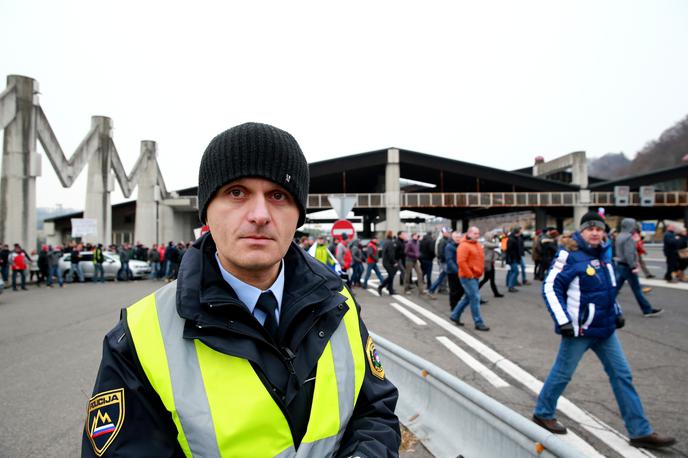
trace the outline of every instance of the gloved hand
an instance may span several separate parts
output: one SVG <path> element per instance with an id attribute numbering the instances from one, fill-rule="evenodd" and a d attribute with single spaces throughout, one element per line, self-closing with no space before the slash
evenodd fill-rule
<path id="1" fill-rule="evenodd" d="M 616 329 L 620 329 L 624 327 L 625 325 L 625 318 L 622 316 L 624 315 L 618 315 L 615 320 Z"/>
<path id="2" fill-rule="evenodd" d="M 567 322 L 559 327 L 561 335 L 563 336 L 570 337 L 575 337 L 574 330 L 571 322 Z"/>

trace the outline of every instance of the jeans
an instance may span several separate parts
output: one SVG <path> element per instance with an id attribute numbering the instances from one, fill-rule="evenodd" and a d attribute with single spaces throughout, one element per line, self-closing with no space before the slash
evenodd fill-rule
<path id="1" fill-rule="evenodd" d="M 432 283 L 429 289 L 429 292 L 433 293 L 440 287 L 447 276 L 446 269 L 446 263 L 442 263 L 440 264 L 441 268 L 440 272 L 438 276 L 438 277 L 434 283 Z"/>
<path id="2" fill-rule="evenodd" d="M 520 262 L 516 261 L 510 263 L 510 269 L 506 277 L 506 283 L 508 288 L 513 288 L 517 285 L 518 281 L 518 277 Z"/>
<path id="3" fill-rule="evenodd" d="M 16 279 L 17 274 L 21 275 L 20 276 L 21 282 L 21 287 L 22 289 L 26 289 L 26 278 L 25 271 L 23 270 L 13 270 L 12 273 L 12 286 L 13 290 L 17 290 Z"/>
<path id="4" fill-rule="evenodd" d="M 151 262 L 151 271 L 149 276 L 151 280 L 152 279 L 158 278 L 159 274 L 160 267 L 160 263 L 158 262 Z"/>
<path id="5" fill-rule="evenodd" d="M 475 278 L 467 278 L 459 277 L 460 281 L 465 293 L 462 298 L 453 310 L 451 314 L 451 320 L 458 321 L 464 309 L 470 304 L 471 314 L 476 326 L 484 323 L 480 314 L 480 304 L 479 281 Z"/>
<path id="6" fill-rule="evenodd" d="M 123 263 L 122 263 L 121 267 L 118 272 L 117 275 L 117 279 L 121 281 L 128 281 L 130 276 L 131 272 L 128 261 L 127 261 Z"/>
<path id="7" fill-rule="evenodd" d="M 651 425 L 645 416 L 641 401 L 632 383 L 632 373 L 615 332 L 610 337 L 603 339 L 583 336 L 579 337 L 562 337 L 557 357 L 551 370 L 538 397 L 534 413 L 538 417 L 546 419 L 554 418 L 558 399 L 564 391 L 584 353 L 589 349 L 593 350 L 602 364 L 607 374 L 627 430 L 631 438 L 641 437 L 652 433 Z"/>
<path id="8" fill-rule="evenodd" d="M 71 264 L 69 275 L 70 281 L 74 281 L 74 275 L 76 272 L 79 282 L 84 282 L 84 276 L 83 271 L 80 265 L 80 263 L 73 263 L 75 264 Z"/>
<path id="9" fill-rule="evenodd" d="M 526 275 L 526 268 L 525 259 L 522 257 L 520 261 L 520 265 L 522 280 L 522 284 L 526 285 L 525 284 L 527 280 Z"/>
<path id="10" fill-rule="evenodd" d="M 460 281 L 457 273 L 447 273 L 447 278 L 449 290 L 449 308 L 451 312 L 464 294 L 464 289 Z"/>
<path id="11" fill-rule="evenodd" d="M 0 267 L 1 274 L 2 276 L 3 282 L 7 283 L 9 278 L 9 264 L 5 263 L 1 266 Z"/>
<path id="12" fill-rule="evenodd" d="M 367 267 L 365 276 L 363 282 L 363 288 L 366 289 L 368 281 L 371 275 L 371 271 L 374 271 L 376 273 L 378 280 L 382 283 L 384 280 L 377 263 L 370 263 L 372 264 L 367 264 Z"/>
<path id="13" fill-rule="evenodd" d="M 351 283 L 354 285 L 360 285 L 361 283 L 361 278 L 364 271 L 363 264 L 359 262 L 357 262 L 352 264 L 352 274 Z"/>
<path id="14" fill-rule="evenodd" d="M 59 286 L 62 287 L 63 285 L 63 280 L 62 273 L 59 268 L 59 265 L 52 265 L 54 266 L 49 266 L 49 271 L 47 279 L 47 284 L 48 286 L 52 286 L 53 282 L 53 277 L 57 277 Z"/>
<path id="15" fill-rule="evenodd" d="M 420 259 L 420 263 L 425 282 L 425 284 L 429 286 L 432 285 L 432 272 L 433 264 L 432 260 Z"/>
<path id="16" fill-rule="evenodd" d="M 104 271 L 103 264 L 101 263 L 94 263 L 94 273 L 93 282 L 99 282 L 103 283 L 105 281 L 104 278 Z"/>
<path id="17" fill-rule="evenodd" d="M 625 265 L 617 264 L 616 269 L 617 294 L 621 289 L 625 281 L 627 280 L 638 303 L 643 313 L 646 314 L 652 312 L 652 307 L 645 297 L 642 291 L 637 274 L 633 273 L 629 267 Z"/>

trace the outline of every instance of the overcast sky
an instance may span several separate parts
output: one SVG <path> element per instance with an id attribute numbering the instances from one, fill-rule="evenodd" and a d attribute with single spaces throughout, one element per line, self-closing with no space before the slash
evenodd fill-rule
<path id="1" fill-rule="evenodd" d="M 505 169 L 529 166 L 537 154 L 549 159 L 576 150 L 586 150 L 590 158 L 621 150 L 631 157 L 645 144 L 688 113 L 688 1 L 479 1 L 415 2 L 397 1 L 336 2 L 257 1 L 229 2 L 0 0 L 0 79 L 15 73 L 35 78 L 40 83 L 40 101 L 66 154 L 70 156 L 89 129 L 91 115 L 110 116 L 114 122 L 114 140 L 128 172 L 134 164 L 144 138 L 158 141 L 159 161 L 169 190 L 196 185 L 199 160 L 209 140 L 222 130 L 246 121 L 269 122 L 294 134 L 310 162 L 394 146 Z M 45 157 L 37 193 L 38 206 L 84 207 L 85 170 L 72 188 L 63 189 Z M 118 187 L 112 202 L 124 200 Z"/>

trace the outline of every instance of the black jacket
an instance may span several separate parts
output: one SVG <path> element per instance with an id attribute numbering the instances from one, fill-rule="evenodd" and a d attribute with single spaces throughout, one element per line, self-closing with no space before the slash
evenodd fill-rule
<path id="1" fill-rule="evenodd" d="M 522 257 L 521 244 L 522 244 L 521 240 L 522 236 L 517 237 L 513 233 L 508 237 L 506 257 L 507 263 L 511 263 L 520 262 Z"/>
<path id="2" fill-rule="evenodd" d="M 397 261 L 396 256 L 396 250 L 395 241 L 391 238 L 386 238 L 382 245 L 382 261 L 383 265 L 386 269 L 390 269 L 394 267 Z"/>
<path id="3" fill-rule="evenodd" d="M 434 250 L 435 246 L 435 240 L 433 240 L 432 235 L 426 234 L 420 242 L 420 255 L 421 253 L 420 259 L 422 260 L 431 261 L 435 258 L 435 254 Z"/>
<path id="4" fill-rule="evenodd" d="M 285 284 L 277 339 L 271 338 L 223 279 L 216 262 L 214 241 L 209 234 L 198 240 L 183 258 L 177 282 L 177 311 L 186 321 L 183 338 L 197 339 L 215 350 L 248 360 L 287 418 L 296 446 L 300 443 L 306 431 L 315 384 L 308 380 L 315 375 L 317 361 L 348 307 L 340 292 L 343 283 L 332 271 L 292 243 L 285 257 Z M 93 394 L 117 388 L 125 388 L 126 420 L 116 438 L 103 456 L 183 456 L 173 421 L 145 376 L 135 353 L 126 324 L 125 310 L 122 319 L 104 340 L 103 357 Z M 396 388 L 387 380 L 378 380 L 367 363 L 363 384 L 351 419 L 345 433 L 337 456 L 388 457 L 397 456 L 400 443 L 399 423 L 394 411 L 398 395 Z M 82 456 L 96 456 L 85 433 L 82 442 Z M 368 336 L 367 329 L 361 320 L 361 345 L 365 346 Z"/>

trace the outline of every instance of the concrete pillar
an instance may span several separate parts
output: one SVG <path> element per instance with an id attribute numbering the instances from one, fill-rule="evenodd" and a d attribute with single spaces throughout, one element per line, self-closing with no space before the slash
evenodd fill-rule
<path id="1" fill-rule="evenodd" d="M 591 202 L 591 194 L 589 190 L 585 189 L 581 189 L 579 192 L 579 196 L 577 201 L 574 206 L 573 219 L 573 226 L 578 227 L 581 219 L 589 210 Z M 587 175 L 586 180 L 587 182 Z"/>
<path id="2" fill-rule="evenodd" d="M 158 226 L 160 234 L 160 243 L 166 246 L 169 241 L 173 241 L 177 242 L 174 228 L 175 224 L 174 215 L 174 211 L 170 206 L 160 203 L 158 206 L 158 220 L 159 218 Z"/>
<path id="3" fill-rule="evenodd" d="M 564 231 L 564 218 L 560 216 L 557 216 L 556 219 L 556 226 L 557 230 L 561 235 Z"/>
<path id="4" fill-rule="evenodd" d="M 38 83 L 34 79 L 17 75 L 8 75 L 7 86 L 14 84 L 16 89 L 16 117 L 5 127 L 3 143 L 2 172 L 0 179 L 0 241 L 8 243 L 11 247 L 13 243 L 18 243 L 28 251 L 36 247 L 36 177 L 41 175 L 41 158 L 36 151 L 36 112 L 33 105 L 38 103 Z"/>
<path id="5" fill-rule="evenodd" d="M 84 236 L 82 241 L 94 243 L 101 243 L 105 246 L 110 245 L 112 238 L 112 217 L 110 192 L 114 190 L 114 182 L 111 170 L 112 160 L 112 151 L 110 147 L 113 124 L 111 118 L 100 116 L 92 116 L 92 127 L 98 127 L 98 149 L 91 157 L 88 164 L 88 171 L 85 208 L 84 209 L 84 219 L 96 219 L 97 234 Z"/>
<path id="6" fill-rule="evenodd" d="M 395 148 L 390 148 L 387 152 L 388 154 L 385 175 L 385 189 L 386 207 L 385 216 L 387 229 L 396 232 L 401 230 L 400 207 L 401 200 L 400 181 L 400 173 L 399 150 Z"/>
<path id="7" fill-rule="evenodd" d="M 158 242 L 158 235 L 156 233 L 156 211 L 157 201 L 160 197 L 156 195 L 155 189 L 157 184 L 157 147 L 154 141 L 145 140 L 141 142 L 141 152 L 142 160 L 138 183 L 138 196 L 136 206 L 135 233 L 135 241 L 140 242 L 149 247 Z"/>
<path id="8" fill-rule="evenodd" d="M 535 229 L 542 229 L 547 226 L 547 214 L 545 209 L 541 208 L 536 208 L 535 211 Z"/>

